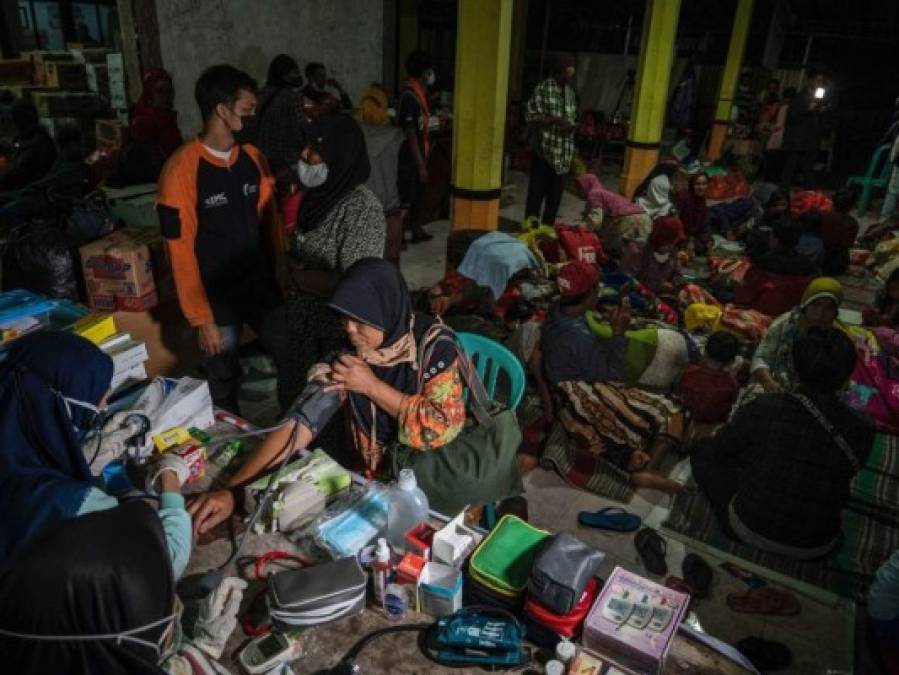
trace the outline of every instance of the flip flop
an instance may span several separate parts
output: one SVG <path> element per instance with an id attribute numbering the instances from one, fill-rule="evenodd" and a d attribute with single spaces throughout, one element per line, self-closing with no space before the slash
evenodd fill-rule
<path id="1" fill-rule="evenodd" d="M 737 642 L 736 647 L 758 670 L 764 673 L 788 668 L 792 661 L 792 653 L 786 645 L 758 637 L 749 637 Z"/>
<path id="2" fill-rule="evenodd" d="M 707 598 L 713 578 L 713 571 L 706 561 L 696 554 L 690 553 L 684 559 L 682 564 L 683 578 L 694 590 L 693 597 L 697 599 Z"/>
<path id="3" fill-rule="evenodd" d="M 732 593 L 727 596 L 726 601 L 727 606 L 733 611 L 746 614 L 754 614 L 776 616 L 793 616 L 800 613 L 800 605 L 795 596 L 788 592 L 767 586 L 751 589 L 744 593 Z"/>
<path id="4" fill-rule="evenodd" d="M 690 595 L 692 599 L 694 593 L 694 589 L 687 581 L 680 577 L 672 576 L 668 576 L 664 582 L 664 586 L 673 590 Z"/>
<path id="5" fill-rule="evenodd" d="M 642 522 L 641 518 L 618 507 L 607 507 L 594 512 L 583 511 L 578 514 L 578 521 L 582 526 L 618 532 L 632 532 L 638 530 Z"/>
<path id="6" fill-rule="evenodd" d="M 665 560 L 665 556 L 667 552 L 667 544 L 663 538 L 650 528 L 644 527 L 635 535 L 634 542 L 637 550 L 645 567 L 651 574 L 659 576 L 667 574 L 668 570 L 667 564 Z"/>

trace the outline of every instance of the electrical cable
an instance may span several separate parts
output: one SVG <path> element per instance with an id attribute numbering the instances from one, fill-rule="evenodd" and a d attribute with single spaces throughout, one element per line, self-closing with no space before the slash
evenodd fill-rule
<path id="1" fill-rule="evenodd" d="M 422 632 L 434 626 L 434 622 L 420 623 L 391 626 L 371 632 L 361 638 L 347 651 L 342 659 L 334 667 L 317 672 L 316 675 L 352 675 L 360 672 L 356 666 L 355 660 L 364 648 L 373 640 L 387 634 L 403 632 Z"/>

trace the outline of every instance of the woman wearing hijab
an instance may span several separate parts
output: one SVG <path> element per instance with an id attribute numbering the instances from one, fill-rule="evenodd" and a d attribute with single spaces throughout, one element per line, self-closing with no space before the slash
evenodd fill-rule
<path id="1" fill-rule="evenodd" d="M 53 524 L 0 566 L 0 649 L 7 673 L 101 673 L 105 675 L 209 675 L 227 672 L 211 659 L 219 657 L 224 641 L 220 638 L 213 649 L 202 637 L 190 644 L 181 642 L 180 604 L 175 595 L 175 583 L 168 561 L 166 536 L 152 507 L 142 500 L 136 500 L 68 522 Z M 235 592 L 225 611 L 236 610 L 243 593 Z"/>
<path id="2" fill-rule="evenodd" d="M 690 177 L 687 188 L 676 193 L 675 200 L 678 215 L 685 228 L 686 233 L 695 243 L 697 250 L 700 254 L 706 250 L 711 240 L 706 195 L 709 183 L 708 176 L 705 172 L 699 172 Z"/>
<path id="3" fill-rule="evenodd" d="M 419 485 L 429 497 L 433 508 L 439 508 L 448 489 L 476 504 L 481 497 L 508 496 L 521 488 L 515 456 L 491 455 L 490 448 L 454 445 L 450 454 L 441 451 L 461 433 L 466 417 L 462 383 L 467 363 L 462 361 L 451 332 L 430 315 L 414 314 L 405 282 L 396 267 L 384 260 L 366 259 L 355 263 L 345 274 L 328 305 L 340 318 L 347 339 L 340 352 L 311 370 L 309 384 L 286 416 L 293 421 L 269 436 L 221 491 L 209 493 L 190 505 L 197 533 L 207 532 L 234 512 L 233 491 L 281 460 L 295 432 L 291 452 L 308 446 L 333 413 L 341 406 L 347 407 L 355 447 L 369 476 L 381 470 L 386 448 L 396 444 L 410 448 Z"/>
<path id="4" fill-rule="evenodd" d="M 635 191 L 633 200 L 653 219 L 669 215 L 675 210 L 671 198 L 672 188 L 672 181 L 678 169 L 678 164 L 674 162 L 660 162 L 648 175 Z"/>
<path id="5" fill-rule="evenodd" d="M 174 97 L 174 89 L 171 76 L 164 69 L 152 68 L 146 72 L 143 78 L 141 96 L 135 105 L 129 132 L 129 136 L 132 142 L 156 146 L 164 161 L 183 143 L 177 120 L 177 112 L 173 109 Z"/>
<path id="6" fill-rule="evenodd" d="M 586 221 L 598 228 L 605 248 L 617 254 L 621 254 L 630 249 L 636 248 L 637 252 L 641 250 L 651 230 L 651 219 L 641 207 L 623 196 L 604 187 L 596 176 L 587 172 L 576 178 L 585 200 L 587 210 Z"/>
<path id="7" fill-rule="evenodd" d="M 648 242 L 644 248 L 641 263 L 635 276 L 655 294 L 670 293 L 676 291 L 681 282 L 680 268 L 677 256 L 678 248 L 686 239 L 683 224 L 677 216 L 668 216 L 655 220 Z"/>
<path id="8" fill-rule="evenodd" d="M 109 389 L 113 373 L 112 359 L 88 340 L 73 334 L 61 332 L 40 332 L 16 339 L 0 369 L 0 512 L 4 514 L 0 526 L 0 561 L 9 557 L 25 542 L 37 536 L 55 522 L 117 507 L 118 500 L 95 486 L 87 454 L 95 456 L 92 433 L 98 432 L 97 423 Z M 171 456 L 167 470 L 160 469 L 159 482 L 161 489 L 159 517 L 164 531 L 175 576 L 180 576 L 187 564 L 191 551 L 190 520 L 178 489 L 188 472 Z"/>
<path id="9" fill-rule="evenodd" d="M 304 142 L 302 129 L 303 111 L 301 88 L 303 84 L 299 66 L 293 58 L 285 54 L 279 54 L 272 61 L 269 67 L 265 85 L 258 95 L 255 121 L 258 131 L 255 139 L 247 139 L 260 149 L 269 161 L 273 174 L 280 178 L 282 173 L 289 170 L 296 165 Z"/>
<path id="10" fill-rule="evenodd" d="M 290 283 L 288 303 L 288 319 L 291 332 L 296 342 L 286 383 L 288 395 L 283 403 L 293 400 L 305 384 L 307 372 L 312 365 L 339 346 L 343 337 L 339 324 L 327 304 L 343 272 L 359 259 L 367 257 L 382 257 L 385 244 L 385 221 L 383 208 L 377 197 L 365 184 L 369 177 L 370 167 L 364 138 L 358 123 L 349 115 L 338 113 L 321 116 L 311 126 L 308 145 L 303 149 L 298 165 L 298 175 L 304 194 L 292 243 L 292 255 L 288 256 Z"/>

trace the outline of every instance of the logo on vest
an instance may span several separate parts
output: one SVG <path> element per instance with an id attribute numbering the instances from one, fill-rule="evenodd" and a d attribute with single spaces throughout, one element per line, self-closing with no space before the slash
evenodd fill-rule
<path id="1" fill-rule="evenodd" d="M 248 196 L 252 194 L 256 194 L 258 191 L 258 184 L 243 184 L 243 192 L 244 196 Z"/>
<path id="2" fill-rule="evenodd" d="M 225 206 L 229 203 L 225 192 L 220 192 L 205 198 L 203 203 L 205 208 L 213 208 L 221 206 Z"/>

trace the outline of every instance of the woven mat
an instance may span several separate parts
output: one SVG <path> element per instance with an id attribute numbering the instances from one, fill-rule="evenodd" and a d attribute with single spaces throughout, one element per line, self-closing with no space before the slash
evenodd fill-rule
<path id="1" fill-rule="evenodd" d="M 683 538 L 695 540 L 764 567 L 864 603 L 866 591 L 877 569 L 899 546 L 899 437 L 878 434 L 867 464 L 854 480 L 849 504 L 843 515 L 843 542 L 837 554 L 823 561 L 803 562 L 764 552 L 731 540 L 720 531 L 708 501 L 700 494 L 689 490 L 678 495 L 663 528 L 676 532 Z"/>
<path id="2" fill-rule="evenodd" d="M 634 491 L 630 484 L 628 474 L 591 453 L 578 447 L 576 443 L 571 441 L 561 424 L 556 423 L 550 432 L 540 462 L 544 468 L 555 470 L 564 480 L 573 486 L 626 504 L 633 498 Z"/>

